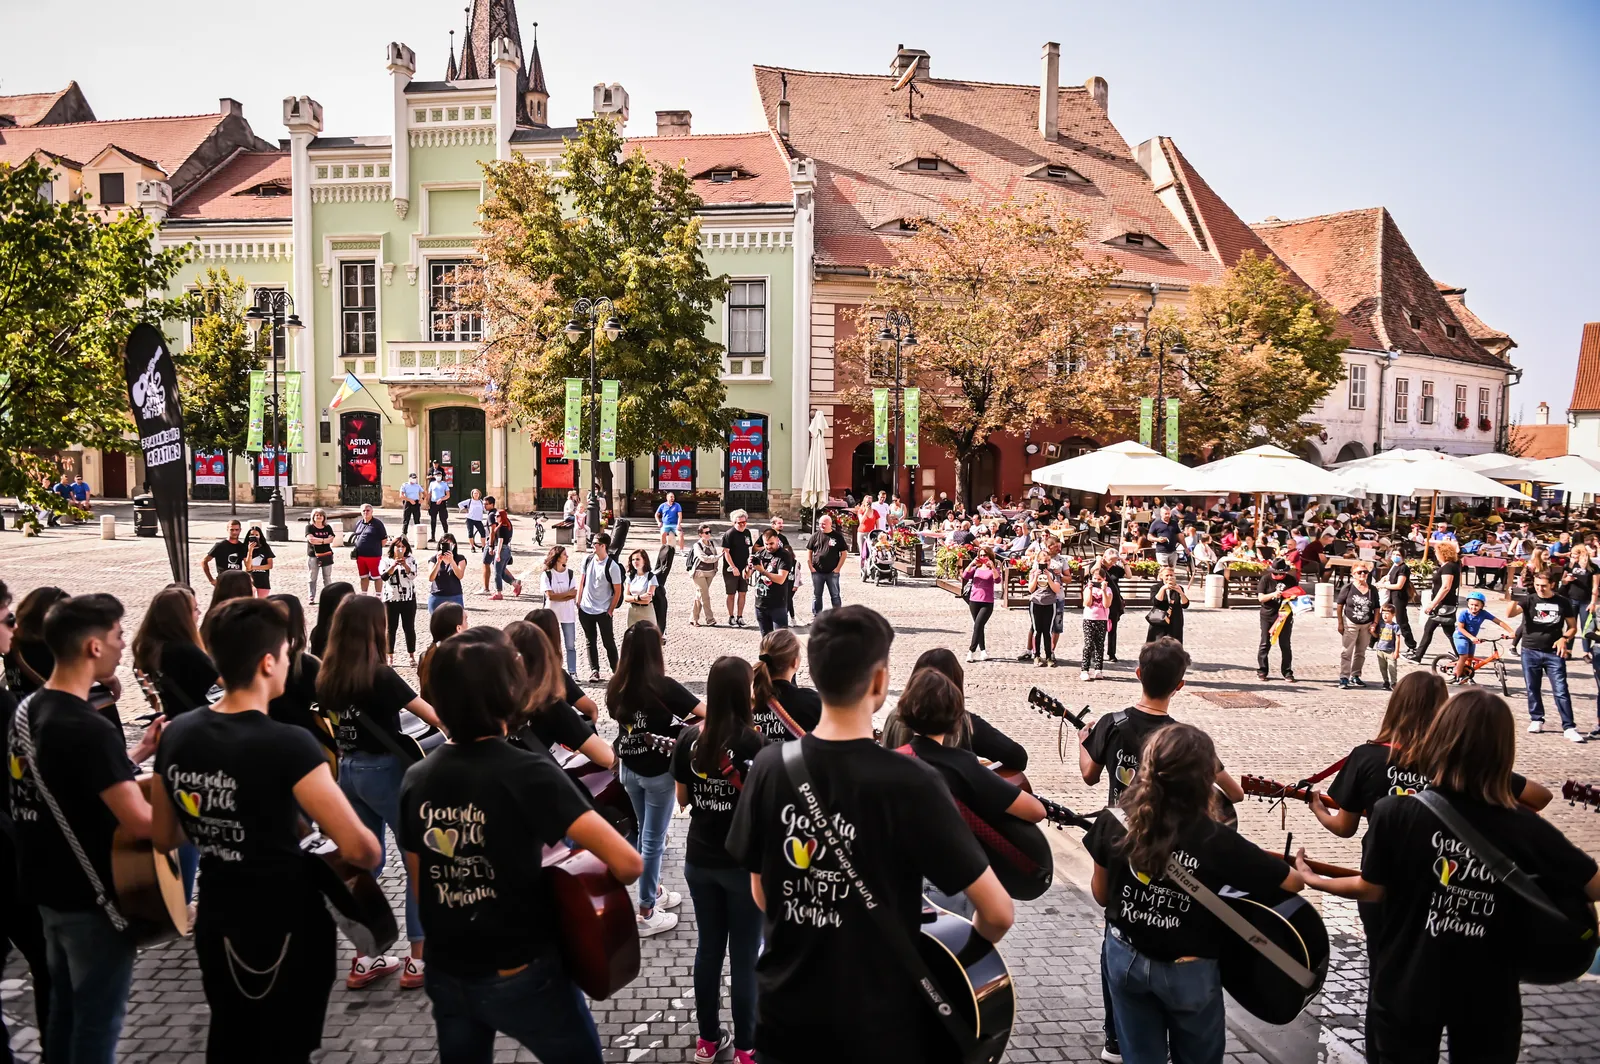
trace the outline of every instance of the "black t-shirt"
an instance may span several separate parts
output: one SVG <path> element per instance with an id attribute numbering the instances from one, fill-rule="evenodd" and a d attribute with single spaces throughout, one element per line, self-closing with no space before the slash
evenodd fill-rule
<path id="1" fill-rule="evenodd" d="M 566 701 L 558 699 L 532 715 L 525 727 L 541 747 L 547 750 L 554 743 L 575 751 L 595 733 L 592 723 Z"/>
<path id="2" fill-rule="evenodd" d="M 726 849 L 746 870 L 760 875 L 767 903 L 764 924 L 765 949 L 758 967 L 757 1050 L 797 1062 L 837 1056 L 840 1042 L 848 1037 L 852 1060 L 943 1060 L 951 1055 L 946 1035 L 894 955 L 882 945 L 881 936 L 789 782 L 779 743 L 758 754 L 733 818 Z M 914 941 L 918 939 L 923 879 L 950 895 L 968 888 L 987 868 L 986 858 L 955 809 L 943 780 L 932 767 L 883 748 L 869 739 L 829 742 L 810 735 L 801 740 L 809 774 L 855 869 L 873 889 L 877 900 Z"/>
<path id="3" fill-rule="evenodd" d="M 1371 998 L 1375 1007 L 1422 1023 L 1446 1011 L 1473 1009 L 1507 1024 L 1515 1023 L 1518 990 L 1516 962 L 1527 906 L 1511 889 L 1494 879 L 1477 859 L 1422 802 L 1406 797 L 1382 799 L 1371 812 L 1361 871 L 1367 881 L 1384 886 L 1383 921 L 1372 943 Z M 1531 875 L 1547 895 L 1579 894 L 1596 872 L 1596 861 L 1573 846 L 1556 827 L 1527 809 L 1492 806 L 1445 791 L 1456 811 L 1519 867 Z"/>
<path id="4" fill-rule="evenodd" d="M 748 563 L 752 548 L 752 533 L 748 530 L 730 529 L 723 537 L 721 543 L 724 550 L 728 551 L 734 568 L 742 571 Z"/>
<path id="5" fill-rule="evenodd" d="M 39 771 L 104 885 L 111 888 L 111 840 L 118 820 L 99 795 L 108 788 L 136 777 L 119 730 L 83 700 L 65 692 L 43 689 L 26 705 L 38 764 L 30 766 L 19 752 L 14 734 L 8 734 L 11 813 L 17 831 L 23 887 L 29 899 L 59 911 L 97 910 L 93 891 L 36 785 L 32 769 Z"/>
<path id="6" fill-rule="evenodd" d="M 563 667 L 562 676 L 564 691 L 562 699 L 575 708 L 578 702 L 585 697 L 585 691 Z"/>
<path id="7" fill-rule="evenodd" d="M 208 553 L 207 557 L 215 562 L 217 572 L 236 571 L 243 571 L 247 547 L 243 540 L 235 542 L 224 539 L 217 542 Z"/>
<path id="8" fill-rule="evenodd" d="M 679 735 L 670 760 L 673 779 L 688 788 L 691 817 L 686 839 L 685 861 L 706 868 L 736 868 L 740 865 L 726 850 L 726 839 L 750 763 L 765 744 L 761 735 L 752 729 L 736 737 L 726 761 L 719 759 L 719 766 L 703 776 L 694 766 L 694 752 L 702 731 L 702 725 L 693 725 Z"/>
<path id="9" fill-rule="evenodd" d="M 255 556 L 255 564 L 259 565 L 275 558 L 275 553 L 266 541 L 263 539 L 253 544 L 246 542 L 247 555 L 252 548 Z M 270 583 L 271 571 L 264 569 L 254 569 L 250 573 L 254 588 L 270 590 Z"/>
<path id="10" fill-rule="evenodd" d="M 441 562 L 432 583 L 432 593 L 443 596 L 462 595 L 462 587 L 460 578 L 451 566 L 463 563 L 465 557 L 452 551 L 448 563 Z M 431 561 L 428 568 L 432 568 Z"/>
<path id="11" fill-rule="evenodd" d="M 1521 645 L 1524 649 L 1549 652 L 1553 650 L 1556 642 L 1564 635 L 1567 620 L 1576 616 L 1576 609 L 1571 599 L 1558 594 L 1547 599 L 1539 597 L 1536 593 L 1528 593 L 1514 597 L 1523 612 L 1523 632 Z"/>
<path id="12" fill-rule="evenodd" d="M 1276 574 L 1269 570 L 1263 573 L 1258 585 L 1258 594 L 1279 593 L 1296 585 L 1294 572 Z M 1260 606 L 1260 613 L 1264 616 L 1277 616 L 1285 600 L 1280 596 L 1265 601 Z"/>
<path id="13" fill-rule="evenodd" d="M 829 533 L 816 532 L 807 542 L 807 549 L 810 553 L 810 561 L 813 571 L 820 573 L 832 573 L 838 570 L 846 549 L 846 544 L 841 533 L 836 529 Z"/>
<path id="14" fill-rule="evenodd" d="M 1328 794 L 1343 809 L 1370 818 L 1372 810 L 1380 799 L 1391 796 L 1413 794 L 1429 787 L 1427 774 L 1390 762 L 1391 749 L 1387 744 L 1373 741 L 1354 748 L 1329 787 Z M 1526 778 L 1516 773 L 1511 773 L 1511 789 L 1514 797 L 1520 797 L 1526 785 Z"/>
<path id="15" fill-rule="evenodd" d="M 1403 608 L 1409 603 L 1412 584 L 1411 572 L 1406 563 L 1403 561 L 1392 564 L 1385 578 L 1388 582 L 1397 583 L 1401 585 L 1386 592 L 1386 601 L 1393 603 L 1398 610 Z"/>
<path id="16" fill-rule="evenodd" d="M 312 887 L 298 844 L 299 809 L 292 794 L 294 786 L 326 761 L 318 743 L 303 729 L 274 721 L 261 712 L 223 713 L 208 709 L 189 713 L 172 723 L 162 734 L 154 763 L 186 837 L 200 850 L 205 889 L 201 892 L 201 920 L 242 924 L 254 921 L 260 910 L 282 905 L 284 898 L 308 895 Z"/>
<path id="17" fill-rule="evenodd" d="M 620 759 L 631 771 L 641 776 L 652 777 L 667 773 L 670 768 L 670 748 L 660 752 L 647 741 L 649 736 L 676 738 L 683 728 L 674 721 L 687 718 L 701 700 L 671 677 L 662 677 L 650 693 L 642 693 L 635 703 L 622 707 L 622 719 L 615 748 Z"/>
<path id="18" fill-rule="evenodd" d="M 1182 625 L 1184 613 L 1187 607 L 1180 592 L 1163 585 L 1158 585 L 1152 592 L 1151 604 L 1153 608 L 1161 609 L 1167 612 L 1169 625 L 1178 626 Z"/>
<path id="19" fill-rule="evenodd" d="M 789 680 L 774 679 L 773 684 L 779 705 L 803 732 L 809 733 L 821 722 L 821 697 L 812 689 L 799 687 Z M 781 742 L 794 738 L 787 726 L 769 705 L 754 706 L 753 719 L 754 726 L 768 741 Z"/>
<path id="20" fill-rule="evenodd" d="M 919 735 L 913 735 L 910 744 L 915 757 L 934 766 L 944 779 L 953 796 L 985 820 L 992 821 L 1005 814 L 1021 792 L 1019 788 L 980 763 L 976 754 L 960 747 L 946 747 Z"/>
<path id="21" fill-rule="evenodd" d="M 1447 612 L 1454 612 L 1457 605 L 1461 582 L 1460 566 L 1458 562 L 1450 562 L 1439 566 L 1435 569 L 1430 587 L 1431 592 L 1429 602 L 1433 602 L 1433 596 L 1438 594 L 1445 576 L 1454 576 L 1450 589 L 1439 603 L 1433 612 L 1441 615 Z"/>
<path id="22" fill-rule="evenodd" d="M 781 547 L 775 551 L 761 550 L 755 556 L 755 564 L 771 572 L 789 574 L 782 584 L 775 583 L 772 579 L 758 572 L 753 574 L 756 606 L 765 608 L 777 604 L 786 604 L 789 587 L 795 567 L 795 557 L 786 549 Z"/>
<path id="23" fill-rule="evenodd" d="M 314 722 L 313 717 L 320 717 L 316 687 L 321 665 L 320 658 L 308 652 L 303 652 L 287 677 L 284 693 L 268 703 L 268 715 L 272 720 L 302 728 L 310 733 L 323 746 L 326 742 L 326 733 Z"/>
<path id="24" fill-rule="evenodd" d="M 304 536 L 308 537 L 307 550 L 308 556 L 315 556 L 324 564 L 331 564 L 335 532 L 331 525 L 324 524 L 320 529 L 313 522 L 306 522 Z"/>
<path id="25" fill-rule="evenodd" d="M 400 790 L 400 847 L 419 859 L 416 895 L 428 941 L 428 964 L 466 979 L 486 976 L 538 960 L 556 947 L 556 917 L 542 865 L 542 848 L 560 841 L 579 817 L 592 808 L 587 797 L 545 751 L 522 750 L 496 738 L 463 744 L 447 743 L 408 770 Z"/>
<path id="26" fill-rule="evenodd" d="M 384 541 L 387 537 L 387 532 L 382 520 L 374 517 L 372 521 L 358 520 L 353 528 L 354 544 L 354 557 L 380 557 L 383 552 Z"/>
<path id="27" fill-rule="evenodd" d="M 1144 743 L 1151 733 L 1176 721 L 1169 715 L 1151 713 L 1136 707 L 1129 707 L 1121 714 L 1106 714 L 1096 721 L 1083 745 L 1094 761 L 1104 767 L 1109 784 L 1107 806 L 1113 806 L 1132 783 L 1137 773 Z"/>
<path id="28" fill-rule="evenodd" d="M 399 712 L 417 696 L 410 686 L 389 666 L 379 664 L 372 689 L 349 706 L 324 705 L 323 709 L 331 714 L 336 723 L 335 731 L 341 757 L 356 752 L 376 754 L 389 754 L 393 751 L 374 734 L 369 724 L 394 736 L 400 732 Z M 358 717 L 366 717 L 366 724 L 359 723 Z"/>
<path id="29" fill-rule="evenodd" d="M 1028 763 L 1028 754 L 1026 749 L 975 713 L 968 711 L 968 717 L 972 725 L 971 747 L 974 754 L 1009 769 L 1024 770 Z"/>
<path id="30" fill-rule="evenodd" d="M 1336 599 L 1336 604 L 1342 608 L 1344 620 L 1349 624 L 1358 626 L 1370 624 L 1375 613 L 1378 592 L 1370 586 L 1366 591 L 1362 591 L 1352 582 L 1345 585 L 1340 591 Z"/>
<path id="31" fill-rule="evenodd" d="M 1562 589 L 1567 597 L 1571 600 L 1575 608 L 1580 610 L 1587 607 L 1592 598 L 1594 581 L 1597 574 L 1595 565 L 1591 563 L 1584 567 L 1574 564 L 1567 569 L 1573 578 Z"/>
<path id="32" fill-rule="evenodd" d="M 1162 876 L 1148 877 L 1134 871 L 1125 855 L 1126 830 L 1116 817 L 1109 814 L 1099 816 L 1085 837 L 1084 846 L 1107 875 L 1106 921 L 1116 927 L 1139 952 L 1155 960 L 1170 962 L 1182 957 L 1218 958 L 1225 937 L 1235 934 L 1185 891 Z M 1265 852 L 1227 826 L 1203 816 L 1180 833 L 1172 854 L 1205 885 L 1217 892 L 1257 893 L 1277 888 L 1290 873 L 1286 862 Z"/>
<path id="33" fill-rule="evenodd" d="M 218 683 L 219 675 L 214 662 L 204 650 L 192 643 L 173 641 L 163 645 L 160 653 L 158 690 L 163 710 L 169 718 L 186 711 L 209 704 L 209 691 Z"/>

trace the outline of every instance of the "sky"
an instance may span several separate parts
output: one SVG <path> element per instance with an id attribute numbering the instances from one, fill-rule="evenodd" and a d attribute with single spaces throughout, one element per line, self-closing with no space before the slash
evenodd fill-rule
<path id="1" fill-rule="evenodd" d="M 757 63 L 824 71 L 885 72 L 898 44 L 928 50 L 934 76 L 1036 85 L 1043 42 L 1060 41 L 1064 84 L 1099 74 L 1110 82 L 1109 114 L 1129 144 L 1168 135 L 1242 218 L 1290 218 L 1382 205 L 1389 209 L 1432 277 L 1466 288 L 1469 307 L 1519 343 L 1512 360 L 1527 371 L 1512 397 L 1513 417 L 1530 422 L 1541 399 L 1559 420 L 1570 396 L 1582 324 L 1600 318 L 1600 275 L 1593 248 L 1600 231 L 1600 4 L 1592 0 L 1454 0 L 1346 0 L 1342 3 L 1158 0 L 1127 4 L 1017 0 L 993 6 L 930 0 L 918 4 L 822 0 L 800 5 L 610 0 L 602 5 L 516 0 L 525 46 L 536 20 L 555 125 L 589 112 L 595 82 L 620 82 L 631 94 L 633 134 L 653 133 L 655 109 L 690 109 L 696 133 L 761 129 L 751 67 Z M 385 134 L 391 123 L 384 50 L 391 39 L 408 43 L 418 55 L 418 78 L 441 78 L 452 28 L 460 45 L 466 0 L 276 0 L 266 7 L 179 0 L 136 11 L 123 0 L 74 0 L 70 25 L 97 29 L 67 38 L 58 2 L 0 0 L 0 94 L 53 90 L 76 78 L 100 118 L 211 112 L 220 96 L 237 98 L 260 136 L 279 138 L 282 97 L 308 94 L 324 104 L 327 134 Z"/>

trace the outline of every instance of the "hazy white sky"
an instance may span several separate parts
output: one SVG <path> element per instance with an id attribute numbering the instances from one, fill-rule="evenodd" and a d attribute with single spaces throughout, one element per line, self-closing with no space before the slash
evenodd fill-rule
<path id="1" fill-rule="evenodd" d="M 1593 253 L 1600 226 L 1600 5 L 1591 0 L 1455 0 L 1347 0 L 1343 3 L 1153 0 L 1132 4 L 1023 0 L 994 4 L 817 0 L 801 5 L 620 1 L 579 4 L 517 0 L 525 43 L 537 19 L 554 121 L 563 124 L 588 111 L 593 83 L 619 81 L 631 92 L 634 133 L 652 132 L 656 109 L 689 108 L 697 133 L 760 128 L 750 65 L 759 62 L 813 70 L 882 71 L 899 43 L 929 50 L 934 75 L 1033 84 L 1043 41 L 1062 42 L 1062 81 L 1107 77 L 1112 118 L 1130 144 L 1158 134 L 1172 136 L 1214 187 L 1246 221 L 1387 205 L 1433 277 L 1467 287 L 1470 307 L 1520 342 L 1512 357 L 1528 371 L 1512 402 L 1529 421 L 1539 400 L 1566 408 L 1582 323 L 1600 319 L 1600 275 Z M 100 118 L 209 112 L 220 95 L 238 98 L 261 136 L 278 138 L 281 98 L 306 93 L 324 103 L 329 134 L 387 132 L 386 43 L 401 40 L 418 53 L 419 77 L 442 78 L 451 28 L 460 42 L 466 0 L 276 0 L 267 4 L 172 0 L 150 7 L 100 0 L 0 0 L 0 93 L 43 91 L 77 78 Z"/>

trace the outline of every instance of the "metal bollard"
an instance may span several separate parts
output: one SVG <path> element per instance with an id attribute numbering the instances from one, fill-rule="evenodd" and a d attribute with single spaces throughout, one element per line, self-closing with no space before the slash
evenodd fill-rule
<path id="1" fill-rule="evenodd" d="M 1320 582 L 1315 585 L 1314 604 L 1315 615 L 1320 618 L 1334 618 L 1334 597 L 1333 584 L 1329 582 Z"/>
<path id="2" fill-rule="evenodd" d="M 101 527 L 100 539 L 104 540 L 116 540 L 115 519 L 115 515 L 107 514 L 100 517 Z"/>
<path id="3" fill-rule="evenodd" d="M 1225 576 L 1221 574 L 1208 574 L 1205 579 L 1204 603 L 1207 608 L 1219 609 L 1224 606 Z"/>

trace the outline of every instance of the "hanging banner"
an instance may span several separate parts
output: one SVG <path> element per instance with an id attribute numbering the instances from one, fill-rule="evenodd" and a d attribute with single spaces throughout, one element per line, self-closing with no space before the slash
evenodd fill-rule
<path id="1" fill-rule="evenodd" d="M 1176 461 L 1178 456 L 1178 428 L 1179 408 L 1180 404 L 1178 399 L 1166 399 L 1165 421 L 1166 437 L 1166 454 L 1169 459 Z"/>
<path id="2" fill-rule="evenodd" d="M 727 491 L 765 491 L 766 417 L 733 419 L 729 429 Z"/>
<path id="3" fill-rule="evenodd" d="M 249 381 L 249 399 L 247 451 L 253 452 L 260 451 L 264 445 L 263 433 L 265 420 L 264 408 L 265 402 L 265 372 L 260 370 L 251 370 Z"/>
<path id="4" fill-rule="evenodd" d="M 1139 423 L 1140 443 L 1148 448 L 1152 445 L 1154 400 L 1150 398 L 1142 398 L 1140 402 L 1140 418 Z"/>
<path id="5" fill-rule="evenodd" d="M 566 386 L 565 399 L 564 456 L 577 456 L 581 449 L 581 426 L 582 380 L 578 378 L 568 378 L 564 381 Z"/>
<path id="6" fill-rule="evenodd" d="M 174 582 L 189 583 L 188 476 L 181 406 L 175 367 L 163 335 L 148 323 L 135 326 L 125 346 L 124 372 L 145 464 L 145 480 L 154 499 L 158 523 L 165 542 Z"/>
<path id="7" fill-rule="evenodd" d="M 302 371 L 290 371 L 284 374 L 287 392 L 286 431 L 286 451 L 290 454 L 305 453 L 303 442 L 304 436 Z"/>
<path id="8" fill-rule="evenodd" d="M 681 448 L 663 444 L 656 457 L 657 491 L 694 491 L 695 455 L 693 448 Z"/>
<path id="9" fill-rule="evenodd" d="M 599 431 L 599 461 L 608 463 L 616 460 L 616 448 L 619 384 L 617 380 L 602 380 L 601 385 L 601 401 Z"/>
<path id="10" fill-rule="evenodd" d="M 917 386 L 904 389 L 904 465 L 910 467 L 919 466 L 920 390 Z"/>
<path id="11" fill-rule="evenodd" d="M 884 388 L 873 389 L 874 451 L 874 466 L 884 466 L 888 465 L 888 390 Z"/>

